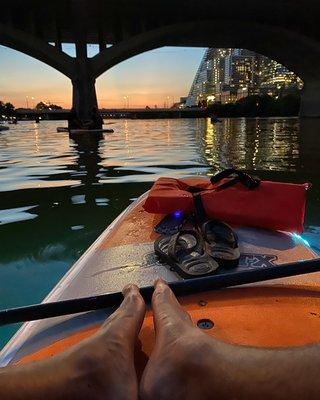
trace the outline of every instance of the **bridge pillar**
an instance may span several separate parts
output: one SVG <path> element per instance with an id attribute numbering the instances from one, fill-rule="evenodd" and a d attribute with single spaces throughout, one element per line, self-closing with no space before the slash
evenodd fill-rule
<path id="1" fill-rule="evenodd" d="M 301 94 L 301 98 L 300 117 L 304 117 L 319 118 L 320 116 L 320 80 L 311 82 L 305 81 L 304 83 L 304 87 Z"/>
<path id="2" fill-rule="evenodd" d="M 98 108 L 95 84 L 95 78 L 87 52 L 87 35 L 85 27 L 86 25 L 87 15 L 86 11 L 87 7 L 86 1 L 82 0 L 72 0 L 72 6 L 74 13 L 73 29 L 74 29 L 76 39 L 75 42 L 76 51 L 75 68 L 75 74 L 72 79 L 73 91 L 73 101 L 72 103 L 77 115 L 80 120 L 92 120 L 93 109 Z M 95 121 L 95 128 L 102 128 L 102 124 Z"/>
<path id="3" fill-rule="evenodd" d="M 73 107 L 77 113 L 79 120 L 88 120 L 91 118 L 93 109 L 98 107 L 95 84 L 95 80 L 89 72 L 88 69 L 87 60 L 77 60 L 78 62 L 77 72 L 75 77 L 72 81 L 73 89 Z"/>

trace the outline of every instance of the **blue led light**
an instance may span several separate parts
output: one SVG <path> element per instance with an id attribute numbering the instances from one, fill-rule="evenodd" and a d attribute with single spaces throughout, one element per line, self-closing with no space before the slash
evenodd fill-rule
<path id="1" fill-rule="evenodd" d="M 292 234 L 295 239 L 301 242 L 307 246 L 310 247 L 310 243 L 300 235 L 296 233 L 294 233 Z"/>
<path id="2" fill-rule="evenodd" d="M 182 215 L 182 212 L 177 210 L 178 211 L 175 211 L 173 215 L 175 219 L 180 219 Z"/>

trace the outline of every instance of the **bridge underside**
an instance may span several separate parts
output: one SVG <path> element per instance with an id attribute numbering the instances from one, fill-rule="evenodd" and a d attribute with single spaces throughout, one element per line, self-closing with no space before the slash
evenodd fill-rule
<path id="1" fill-rule="evenodd" d="M 320 117 L 320 32 L 318 28 L 320 13 L 320 3 L 315 0 L 307 0 L 303 2 L 296 0 L 279 0 L 275 3 L 271 0 L 249 0 L 245 2 L 213 0 L 156 0 L 152 2 L 145 0 L 60 0 L 53 2 L 13 0 L 2 6 L 2 12 L 0 16 L 0 43 L 34 57 L 58 70 L 70 78 L 73 86 L 73 105 L 81 119 L 88 119 L 97 102 L 95 83 L 97 77 L 120 62 L 145 51 L 164 46 L 236 47 L 249 49 L 278 61 L 296 73 L 304 82 L 304 89 L 302 93 L 301 116 L 310 117 Z M 76 48 L 76 57 L 72 57 L 62 52 L 62 43 L 74 43 Z M 87 57 L 87 44 L 99 44 L 99 53 L 91 59 Z"/>

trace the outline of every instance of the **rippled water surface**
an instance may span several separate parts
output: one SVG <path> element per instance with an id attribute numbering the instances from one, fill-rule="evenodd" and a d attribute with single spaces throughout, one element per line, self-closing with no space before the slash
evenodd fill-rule
<path id="1" fill-rule="evenodd" d="M 40 301 L 65 273 L 82 253 L 126 206 L 149 188 L 154 180 L 161 176 L 210 175 L 222 168 L 233 166 L 258 174 L 261 178 L 297 182 L 313 182 L 313 187 L 309 194 L 305 237 L 316 250 L 320 245 L 319 210 L 320 123 L 316 120 L 278 119 L 235 119 L 212 125 L 209 120 L 183 119 L 179 120 L 120 120 L 108 122 L 114 130 L 114 134 L 106 134 L 104 139 L 98 142 L 84 139 L 76 142 L 69 138 L 67 133 L 56 133 L 57 126 L 63 126 L 63 122 L 42 122 L 38 125 L 31 122 L 22 122 L 0 135 L 0 308 L 20 306 Z M 4 344 L 16 327 L 0 328 L 0 347 Z"/>

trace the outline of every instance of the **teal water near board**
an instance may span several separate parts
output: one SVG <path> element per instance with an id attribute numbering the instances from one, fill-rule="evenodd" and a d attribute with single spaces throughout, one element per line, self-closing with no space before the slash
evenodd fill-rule
<path id="1" fill-rule="evenodd" d="M 181 177 L 191 175 L 209 175 L 223 168 L 234 166 L 268 179 L 313 183 L 313 187 L 308 194 L 308 206 L 306 220 L 306 231 L 303 236 L 317 251 L 320 246 L 320 214 L 319 205 L 320 183 L 320 122 L 316 120 L 276 119 L 235 119 L 212 125 L 210 120 L 185 119 L 179 120 L 124 120 L 110 121 L 114 134 L 106 134 L 104 140 L 98 141 L 81 140 L 76 142 L 68 137 L 68 133 L 56 133 L 57 126 L 64 126 L 63 122 L 42 122 L 38 125 L 31 122 L 22 122 L 0 135 L 0 308 L 21 306 L 41 301 L 74 262 L 125 207 L 149 188 L 154 180 L 161 176 Z M 18 327 L 0 327 L 0 349 Z"/>

